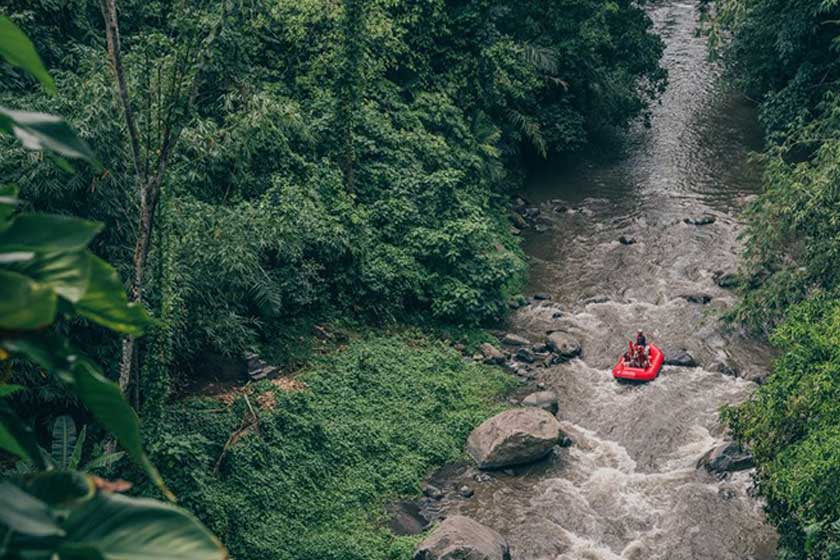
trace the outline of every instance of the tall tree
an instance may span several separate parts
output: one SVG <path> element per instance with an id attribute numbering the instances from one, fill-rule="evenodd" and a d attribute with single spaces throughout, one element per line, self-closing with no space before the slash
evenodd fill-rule
<path id="1" fill-rule="evenodd" d="M 146 68 L 145 71 L 158 76 L 156 102 L 148 101 L 142 105 L 148 113 L 156 112 L 155 118 L 147 113 L 145 134 L 140 134 L 133 104 L 134 92 L 129 90 L 127 72 L 123 64 L 119 23 L 115 0 L 99 0 L 104 21 L 108 53 L 114 75 L 116 93 L 123 113 L 134 173 L 135 188 L 139 204 L 138 228 L 133 257 L 133 274 L 130 287 L 131 301 L 142 302 L 146 269 L 161 190 L 171 157 L 184 127 L 193 111 L 213 44 L 221 31 L 232 6 L 232 2 L 228 0 L 222 3 L 222 12 L 216 24 L 200 45 L 182 45 L 175 49 L 169 68 L 170 76 L 167 85 L 162 83 L 164 61 L 158 68 Z M 132 381 L 138 358 L 135 337 L 129 336 L 123 340 L 119 379 L 120 388 L 125 392 Z M 157 134 L 151 134 L 149 129 L 156 121 Z M 155 95 L 150 91 L 144 91 L 146 96 Z"/>
<path id="2" fill-rule="evenodd" d="M 356 156 L 353 138 L 353 133 L 361 105 L 363 84 L 363 69 L 365 53 L 365 23 L 364 0 L 344 0 L 344 12 L 342 22 L 342 57 L 340 73 L 336 85 L 336 123 L 339 141 L 339 164 L 342 170 L 347 190 L 351 192 L 355 191 L 355 162 Z"/>

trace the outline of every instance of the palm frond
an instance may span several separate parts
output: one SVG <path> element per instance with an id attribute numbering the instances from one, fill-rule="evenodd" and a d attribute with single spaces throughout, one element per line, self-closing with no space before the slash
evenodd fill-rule
<path id="1" fill-rule="evenodd" d="M 539 124 L 536 120 L 525 114 L 512 109 L 508 111 L 508 117 L 512 124 L 516 126 L 522 136 L 528 140 L 543 158 L 547 157 L 547 146 Z"/>

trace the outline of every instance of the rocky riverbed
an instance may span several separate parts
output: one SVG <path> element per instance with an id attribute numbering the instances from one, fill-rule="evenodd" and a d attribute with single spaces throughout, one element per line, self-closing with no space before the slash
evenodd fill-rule
<path id="1" fill-rule="evenodd" d="M 773 558 L 776 534 L 765 522 L 761 504 L 752 497 L 749 454 L 730 444 L 719 418 L 720 407 L 745 400 L 766 376 L 772 356 L 766 346 L 743 336 L 720 319 L 736 301 L 739 213 L 758 188 L 758 176 L 747 155 L 762 145 L 753 109 L 724 86 L 715 67 L 708 62 L 705 40 L 697 34 L 698 14 L 695 3 L 670 1 L 652 3 L 648 10 L 667 45 L 665 62 L 670 74 L 670 87 L 654 110 L 650 124 L 601 140 L 587 153 L 551 162 L 534 173 L 528 190 L 512 201 L 513 228 L 523 237 L 532 268 L 526 297 L 512 300 L 513 314 L 497 345 L 484 346 L 476 358 L 504 366 L 540 395 L 519 395 L 511 405 L 554 416 L 560 431 L 548 453 L 515 428 L 498 426 L 480 439 L 504 446 L 505 438 L 525 443 L 535 462 L 485 465 L 493 470 L 480 470 L 481 461 L 448 466 L 429 481 L 439 492 L 423 501 L 420 516 L 431 520 L 465 516 L 505 540 L 474 557 L 552 560 L 592 559 L 733 560 Z M 638 328 L 665 351 L 667 362 L 656 381 L 639 385 L 619 384 L 611 376 L 610 369 Z M 449 557 L 426 551 L 424 559 Z"/>

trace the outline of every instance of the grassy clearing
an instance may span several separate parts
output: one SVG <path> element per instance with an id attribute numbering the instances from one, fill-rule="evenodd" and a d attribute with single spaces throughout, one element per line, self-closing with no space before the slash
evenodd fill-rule
<path id="1" fill-rule="evenodd" d="M 229 448 L 216 476 L 213 468 L 227 440 L 248 413 L 248 402 L 239 394 L 228 408 L 215 399 L 191 399 L 166 409 L 162 439 L 154 447 L 155 460 L 184 505 L 198 514 L 229 548 L 234 557 L 307 560 L 407 558 L 416 540 L 394 537 L 381 525 L 384 503 L 393 497 L 417 495 L 422 478 L 436 466 L 460 457 L 469 431 L 484 419 L 503 408 L 499 397 L 511 389 L 514 381 L 499 370 L 467 362 L 451 348 L 415 332 L 397 335 L 370 336 L 354 340 L 342 351 L 319 357 L 297 377 L 309 388 L 289 392 L 268 381 L 253 386 L 247 401 L 257 410 L 260 425 Z"/>

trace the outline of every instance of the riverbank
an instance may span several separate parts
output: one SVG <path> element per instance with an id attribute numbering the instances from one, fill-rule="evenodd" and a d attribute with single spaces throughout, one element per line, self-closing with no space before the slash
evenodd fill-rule
<path id="1" fill-rule="evenodd" d="M 341 348 L 319 357 L 293 377 L 251 384 L 242 390 L 213 398 L 190 398 L 166 408 L 161 439 L 151 450 L 154 460 L 182 504 L 195 513 L 225 542 L 233 557 L 299 560 L 409 559 L 417 537 L 396 537 L 387 526 L 385 503 L 398 498 L 420 496 L 422 479 L 433 469 L 462 457 L 467 434 L 482 421 L 505 407 L 504 395 L 519 383 L 499 369 L 477 363 L 441 341 L 415 330 L 394 334 L 370 334 L 352 338 Z"/>

